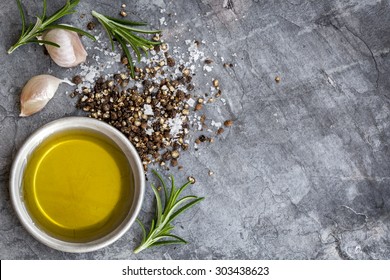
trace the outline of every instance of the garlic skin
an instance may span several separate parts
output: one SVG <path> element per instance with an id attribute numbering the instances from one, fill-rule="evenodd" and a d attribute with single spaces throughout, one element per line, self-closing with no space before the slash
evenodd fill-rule
<path id="1" fill-rule="evenodd" d="M 49 45 L 45 45 L 46 48 L 50 56 L 56 64 L 62 67 L 73 67 L 78 65 L 86 60 L 87 53 L 82 44 L 78 34 L 73 31 L 62 29 L 52 29 L 43 34 L 42 39 L 46 41 L 50 41 L 55 43 L 60 46 L 59 48 L 54 46 Z"/>
<path id="2" fill-rule="evenodd" d="M 43 109 L 45 106 L 54 95 L 57 90 L 59 85 L 64 81 L 50 75 L 39 75 L 33 77 L 27 82 L 22 91 L 20 99 L 21 105 L 21 112 L 19 116 L 24 117 L 29 116 Z"/>

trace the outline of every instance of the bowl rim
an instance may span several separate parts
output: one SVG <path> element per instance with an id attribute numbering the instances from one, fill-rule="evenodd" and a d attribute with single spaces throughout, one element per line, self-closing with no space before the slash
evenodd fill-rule
<path id="1" fill-rule="evenodd" d="M 138 153 L 135 148 L 127 138 L 117 129 L 102 121 L 86 117 L 81 117 L 76 116 L 61 118 L 50 122 L 42 126 L 33 132 L 24 142 L 18 150 L 12 164 L 10 172 L 9 187 L 11 203 L 18 218 L 24 228 L 36 239 L 47 246 L 60 251 L 75 253 L 84 253 L 98 250 L 113 243 L 125 234 L 130 228 L 135 221 L 141 209 L 144 198 L 145 188 L 145 178 L 144 169 Z M 134 193 L 133 202 L 127 215 L 121 223 L 113 231 L 102 237 L 92 241 L 78 243 L 65 241 L 52 237 L 36 226 L 23 203 L 23 197 L 21 194 L 22 187 L 20 183 L 22 174 L 23 174 L 27 160 L 27 156 L 39 146 L 46 137 L 62 131 L 70 130 L 71 129 L 85 129 L 94 130 L 108 137 L 116 143 L 125 155 L 129 163 L 133 173 L 134 181 Z"/>

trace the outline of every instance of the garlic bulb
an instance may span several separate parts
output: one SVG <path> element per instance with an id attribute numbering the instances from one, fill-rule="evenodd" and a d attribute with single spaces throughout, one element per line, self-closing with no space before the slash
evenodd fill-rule
<path id="1" fill-rule="evenodd" d="M 75 32 L 63 29 L 52 29 L 43 34 L 42 40 L 54 42 L 61 47 L 50 46 L 52 45 L 45 45 L 46 48 L 50 56 L 56 64 L 62 67 L 73 67 L 85 61 L 87 56 L 87 53 L 82 44 L 78 34 Z"/>
<path id="2" fill-rule="evenodd" d="M 27 82 L 22 91 L 20 99 L 21 105 L 21 111 L 20 116 L 23 117 L 29 116 L 43 109 L 45 106 L 54 95 L 59 85 L 63 82 L 69 82 L 62 80 L 50 75 L 39 75 L 32 78 Z"/>

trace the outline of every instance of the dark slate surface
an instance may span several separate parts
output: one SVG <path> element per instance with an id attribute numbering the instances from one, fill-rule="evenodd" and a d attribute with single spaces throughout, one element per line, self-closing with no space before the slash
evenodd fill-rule
<path id="1" fill-rule="evenodd" d="M 74 107 L 75 100 L 66 95 L 72 88 L 63 84 L 54 98 L 43 111 L 29 118 L 19 118 L 19 94 L 25 82 L 32 76 L 44 73 L 70 78 L 80 72 L 79 68 L 68 70 L 56 66 L 43 52 L 42 47 L 31 45 L 21 48 L 10 56 L 5 52 L 17 38 L 20 25 L 16 4 L 6 0 L 0 2 L 0 85 L 0 255 L 1 259 L 284 259 L 390 259 L 390 162 L 389 158 L 390 68 L 390 1 L 370 0 L 283 1 L 271 0 L 200 0 L 188 1 L 140 0 L 127 9 L 132 19 L 146 19 L 153 26 L 159 28 L 160 18 L 164 16 L 167 24 L 163 26 L 166 41 L 172 45 L 185 47 L 184 39 L 205 40 L 204 52 L 210 54 L 217 50 L 216 65 L 208 77 L 198 74 L 199 85 L 217 77 L 222 84 L 226 105 L 219 103 L 218 115 L 212 107 L 205 110 L 221 119 L 232 119 L 236 122 L 215 144 L 202 146 L 198 152 L 192 151 L 181 158 L 185 168 L 182 172 L 172 171 L 180 182 L 191 174 L 198 179 L 191 192 L 207 197 L 205 201 L 177 221 L 176 233 L 190 241 L 189 245 L 157 248 L 135 256 L 132 251 L 140 240 L 140 230 L 136 225 L 119 240 L 107 248 L 89 254 L 69 254 L 50 249 L 32 238 L 20 224 L 11 206 L 8 189 L 9 170 L 15 153 L 29 134 L 42 125 L 57 118 L 79 114 Z M 118 15 L 122 1 L 90 1 L 84 0 L 77 9 L 86 15 L 81 20 L 79 13 L 64 20 L 83 28 L 90 19 L 91 8 L 113 15 Z M 151 218 L 153 193 L 148 187 L 141 217 L 146 220 Z M 39 12 L 41 1 L 23 1 L 30 18 Z M 231 69 L 223 69 L 220 56 L 237 65 Z M 51 1 L 49 12 L 58 8 L 65 1 Z M 83 38 L 85 45 L 93 48 L 93 43 Z M 276 75 L 281 77 L 281 83 L 274 82 Z M 214 171 L 215 176 L 208 176 L 208 170 Z"/>

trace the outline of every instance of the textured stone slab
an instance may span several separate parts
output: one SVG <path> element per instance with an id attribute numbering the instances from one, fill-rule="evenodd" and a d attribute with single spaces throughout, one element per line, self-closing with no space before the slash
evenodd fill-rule
<path id="1" fill-rule="evenodd" d="M 79 114 L 74 107 L 75 100 L 66 95 L 73 88 L 63 85 L 44 111 L 29 118 L 19 118 L 19 93 L 25 82 L 34 75 L 50 73 L 62 78 L 70 78 L 81 69 L 66 70 L 55 65 L 43 52 L 42 47 L 31 45 L 19 49 L 10 56 L 5 52 L 17 38 L 20 26 L 16 4 L 0 2 L 0 136 L 0 259 L 299 259 L 390 259 L 390 155 L 389 151 L 390 121 L 390 80 L 388 76 L 390 69 L 390 1 L 371 0 L 321 1 L 196 0 L 192 1 L 140 0 L 129 9 L 129 17 L 148 21 L 158 29 L 162 18 L 165 40 L 171 44 L 186 49 L 185 40 L 204 40 L 203 50 L 215 60 L 214 72 L 206 77 L 199 73 L 200 84 L 210 82 L 211 77 L 218 78 L 223 86 L 223 97 L 227 101 L 208 108 L 208 114 L 222 120 L 233 119 L 235 123 L 212 145 L 203 145 L 198 152 L 193 150 L 182 158 L 185 170 L 174 173 L 179 181 L 193 174 L 197 180 L 191 191 L 207 199 L 177 221 L 176 233 L 191 242 L 187 245 L 157 248 L 138 255 L 131 254 L 141 237 L 141 230 L 136 225 L 121 239 L 103 250 L 86 254 L 67 254 L 53 250 L 34 240 L 21 226 L 14 213 L 9 200 L 8 181 L 10 166 L 17 150 L 29 134 L 42 125 L 57 118 Z M 85 1 L 77 9 L 86 16 L 81 19 L 79 13 L 66 18 L 76 26 L 83 27 L 92 19 L 89 12 L 92 8 L 110 15 L 118 15 L 121 1 Z M 141 216 L 145 221 L 152 216 L 152 192 L 148 188 Z M 23 1 L 30 17 L 40 11 L 40 1 Z M 92 42 L 83 39 L 91 55 L 95 53 Z M 50 1 L 52 12 L 65 1 Z M 226 62 L 235 64 L 234 68 L 223 68 L 222 56 Z M 274 82 L 277 75 L 282 79 L 279 83 Z M 209 170 L 214 172 L 213 176 L 208 175 Z"/>

